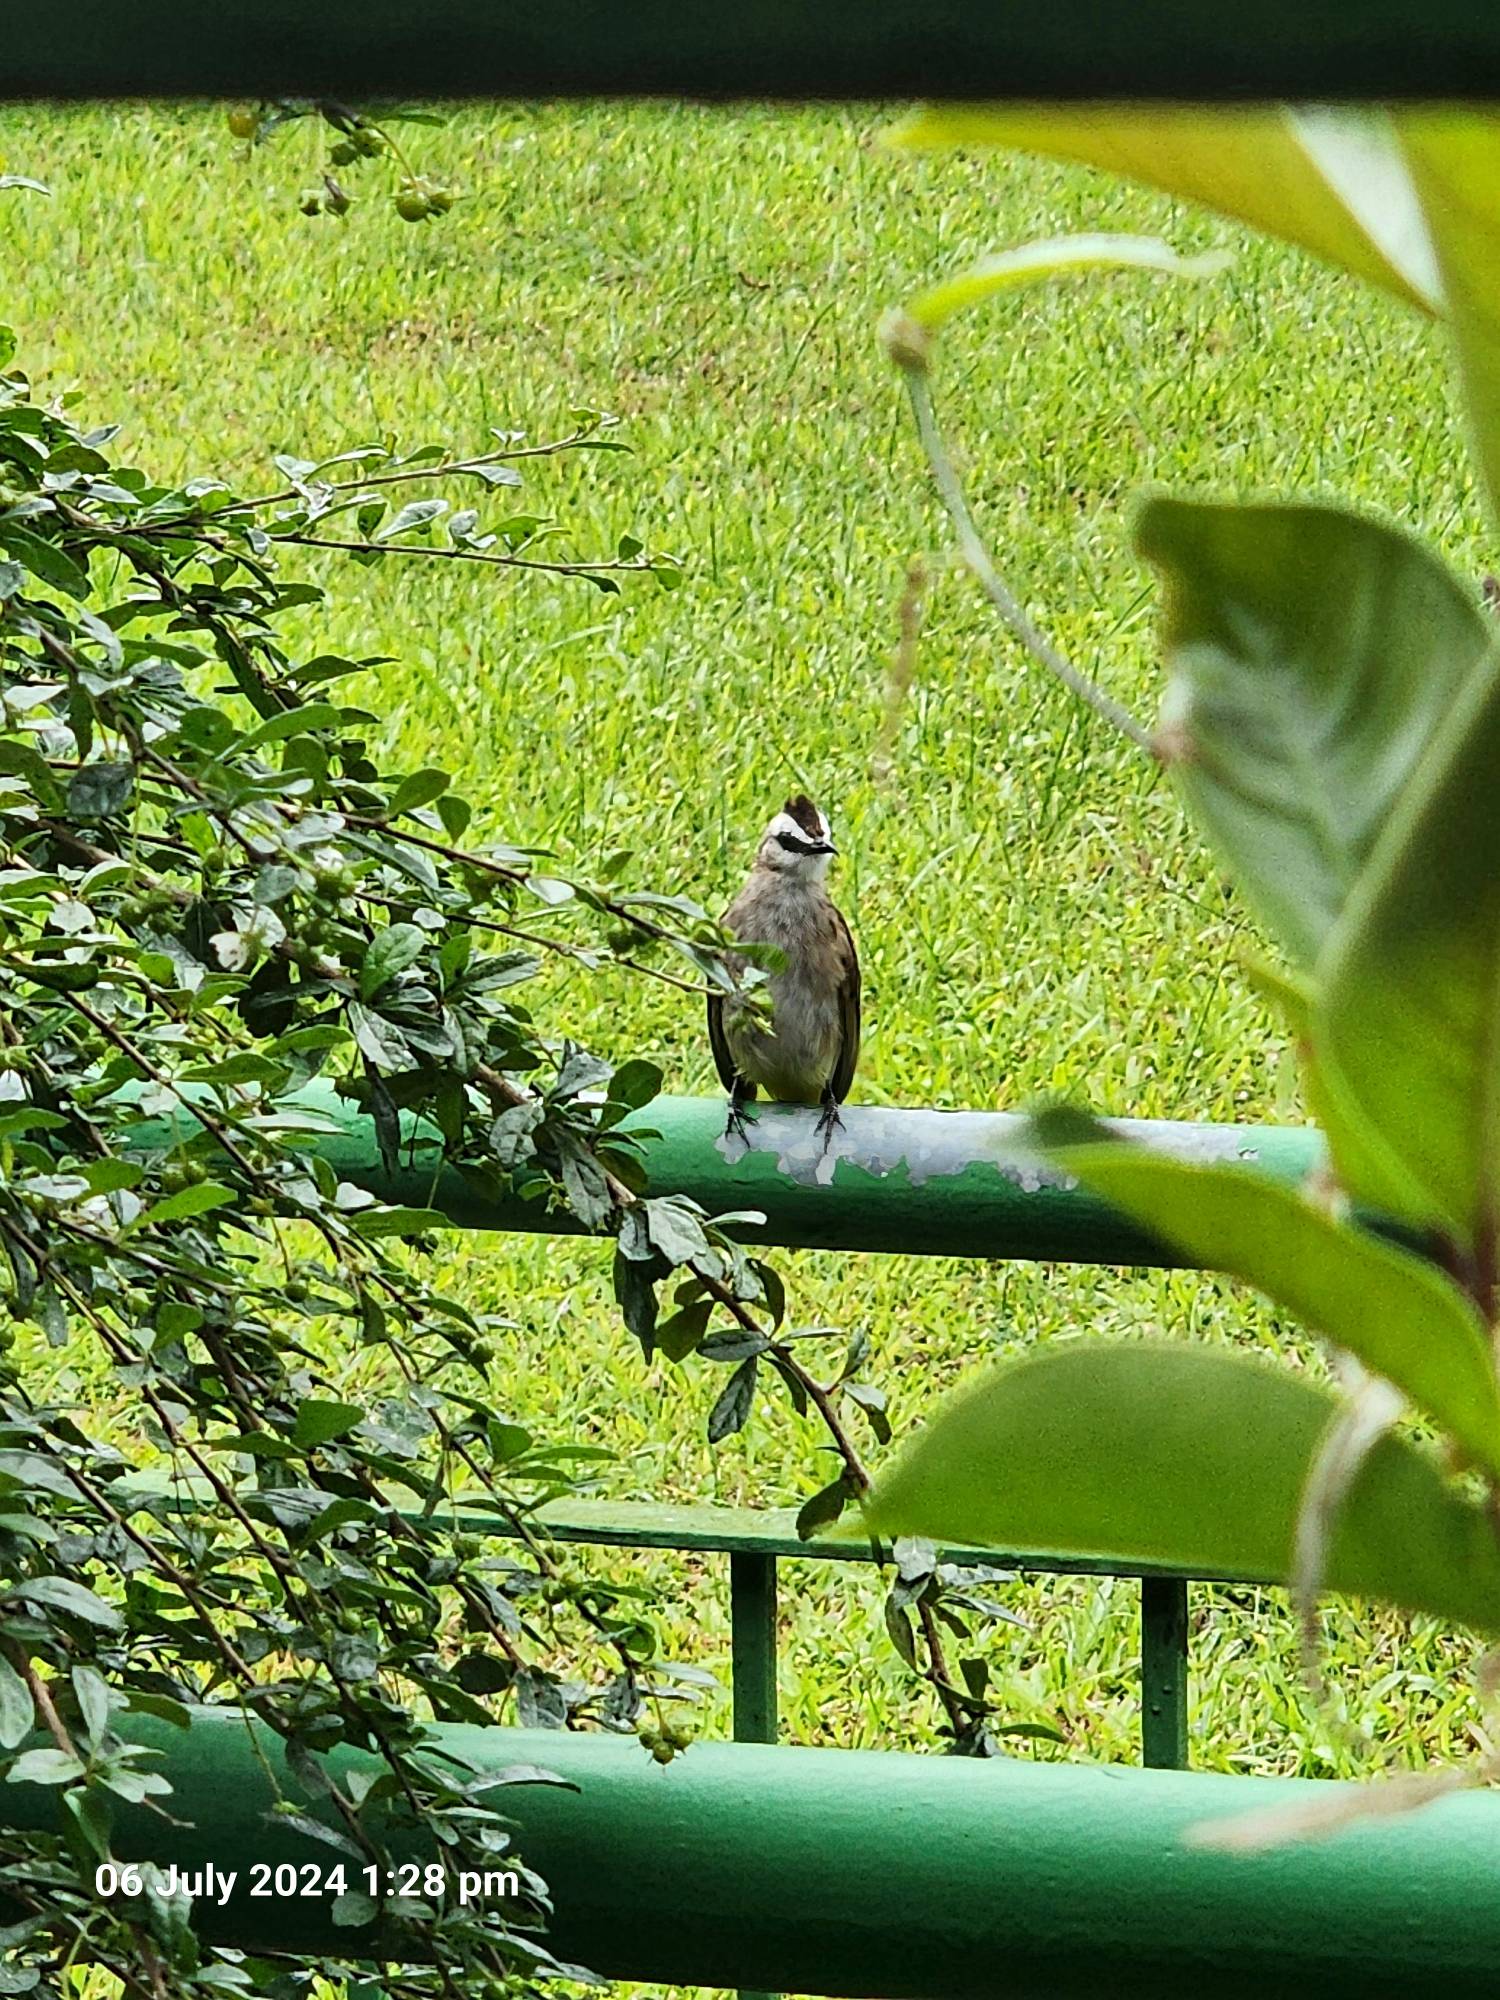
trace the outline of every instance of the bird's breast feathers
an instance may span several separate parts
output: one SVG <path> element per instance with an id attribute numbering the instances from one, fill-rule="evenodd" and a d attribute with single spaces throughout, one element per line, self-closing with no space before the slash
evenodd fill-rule
<path id="1" fill-rule="evenodd" d="M 821 893 L 755 895 L 753 885 L 726 914 L 725 926 L 744 941 L 771 944 L 784 954 L 785 966 L 767 978 L 773 1026 L 768 1030 L 747 1017 L 743 1008 L 728 1000 L 724 1008 L 724 1031 L 739 1072 L 778 1102 L 818 1102 L 846 1063 L 852 1075 L 853 1051 L 848 1048 L 851 982 L 857 995 L 858 966 L 848 928 L 835 906 Z"/>

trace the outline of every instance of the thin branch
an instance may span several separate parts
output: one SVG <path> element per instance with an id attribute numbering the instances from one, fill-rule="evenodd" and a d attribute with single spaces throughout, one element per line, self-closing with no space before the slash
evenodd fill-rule
<path id="1" fill-rule="evenodd" d="M 591 426 L 546 444 L 502 449 L 461 460 L 444 461 L 437 464 L 407 465 L 359 478 L 325 482 L 329 491 L 337 493 L 359 492 L 372 487 L 465 474 L 478 475 L 483 467 L 525 459 L 552 456 L 583 445 L 597 434 L 599 426 Z M 216 510 L 217 519 L 235 513 L 255 512 L 305 496 L 299 487 L 289 486 L 277 492 L 236 501 Z M 183 516 L 184 521 L 197 517 Z"/>
<path id="2" fill-rule="evenodd" d="M 473 562 L 480 564 L 570 576 L 590 576 L 610 572 L 651 573 L 657 562 L 647 557 L 619 558 L 594 561 L 565 562 L 496 554 L 461 547 L 383 542 L 346 541 L 297 533 L 278 532 L 275 528 L 266 530 L 269 539 L 283 545 L 292 545 L 352 554 L 393 554 Z"/>
<path id="3" fill-rule="evenodd" d="M 996 570 L 975 525 L 958 476 L 937 423 L 926 361 L 892 344 L 893 356 L 902 368 L 912 404 L 918 435 L 941 497 L 954 528 L 961 556 L 1012 634 L 1035 660 L 1105 721 L 1154 760 L 1158 754 L 1151 734 L 1135 717 L 1088 676 L 1067 660 L 1037 627 Z"/>
<path id="4" fill-rule="evenodd" d="M 971 1719 L 969 1707 L 951 1682 L 945 1652 L 934 1606 L 923 1596 L 917 1607 L 930 1662 L 930 1670 L 925 1676 L 938 1696 L 956 1741 L 969 1729 Z"/>
<path id="5" fill-rule="evenodd" d="M 785 1376 L 793 1378 L 822 1419 L 844 1465 L 849 1484 L 858 1496 L 870 1489 L 871 1478 L 840 1417 L 833 1392 L 818 1382 L 799 1362 L 789 1344 L 769 1338 L 767 1349 Z M 714 1300 L 727 1311 L 743 1331 L 766 1339 L 765 1332 L 749 1309 L 717 1275 L 696 1260 L 689 1260 L 686 1267 Z M 480 1064 L 474 1078 L 492 1099 L 511 1107 L 530 1101 L 535 1094 L 516 1084 L 487 1065 Z M 610 1196 L 620 1211 L 636 1206 L 639 1198 L 619 1179 L 601 1167 Z"/>
<path id="6" fill-rule="evenodd" d="M 38 1671 L 35 1663 L 18 1641 L 7 1640 L 4 1644 L 5 1654 L 25 1681 L 34 1703 L 58 1749 L 84 1762 L 54 1703 L 50 1689 Z"/>

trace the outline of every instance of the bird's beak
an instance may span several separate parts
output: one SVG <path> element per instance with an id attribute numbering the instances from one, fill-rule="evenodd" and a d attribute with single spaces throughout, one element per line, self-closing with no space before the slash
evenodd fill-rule
<path id="1" fill-rule="evenodd" d="M 826 841 L 818 844 L 814 851 L 821 854 L 838 855 L 838 850 L 835 844 L 830 841 Z"/>

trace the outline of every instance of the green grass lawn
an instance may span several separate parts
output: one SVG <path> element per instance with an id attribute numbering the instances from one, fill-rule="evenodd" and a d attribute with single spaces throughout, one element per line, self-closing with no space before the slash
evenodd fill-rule
<path id="1" fill-rule="evenodd" d="M 875 322 L 907 290 L 991 247 L 1080 228 L 1158 230 L 1179 248 L 1231 247 L 1230 273 L 1197 286 L 1146 277 L 1075 281 L 961 321 L 944 340 L 937 381 L 983 528 L 1006 573 L 1067 650 L 1142 714 L 1155 704 L 1154 585 L 1128 547 L 1132 498 L 1144 488 L 1349 498 L 1412 526 L 1470 574 L 1489 563 L 1439 334 L 1376 295 L 1203 215 L 1085 172 L 1021 159 L 899 158 L 877 148 L 878 114 L 610 107 L 466 109 L 420 140 L 424 159 L 464 197 L 438 225 L 403 224 L 367 178 L 346 225 L 295 213 L 311 159 L 301 130 L 245 159 L 216 112 L 195 108 L 0 113 L 0 155 L 55 190 L 0 203 L 0 304 L 37 379 L 126 430 L 118 449 L 164 475 L 217 471 L 261 488 L 273 450 L 315 457 L 379 435 L 481 448 L 490 425 L 554 434 L 579 403 L 615 411 L 635 454 L 541 465 L 522 499 L 568 523 L 578 550 L 604 550 L 628 529 L 684 558 L 682 590 L 525 580 L 436 561 L 340 575 L 338 612 L 307 628 L 309 645 L 397 656 L 354 688 L 409 760 L 462 765 L 468 792 L 510 839 L 582 856 L 631 847 L 634 882 L 727 902 L 767 815 L 793 785 L 829 808 L 845 855 L 835 881 L 865 959 L 868 1034 L 856 1095 L 875 1103 L 1008 1108 L 1063 1092 L 1109 1113 L 1254 1121 L 1304 1115 L 1275 1024 L 1235 967 L 1254 930 L 1226 894 L 1168 789 L 1017 654 L 960 573 L 939 571 L 888 784 L 871 777 L 905 565 L 945 540 Z M 449 1287 L 515 1321 L 492 1383 L 498 1406 L 613 1448 L 608 1494 L 788 1504 L 827 1477 L 816 1429 L 774 1403 L 716 1452 L 704 1440 L 709 1371 L 645 1365 L 614 1319 L 605 1251 L 584 1243 L 454 1239 Z M 1293 1366 L 1321 1364 L 1270 1312 L 1210 1278 L 802 1253 L 783 1257 L 798 1321 L 867 1329 L 900 1427 L 993 1353 L 1124 1330 L 1273 1347 Z M 1209 1767 L 1322 1774 L 1469 1750 L 1484 1740 L 1467 1647 L 1413 1621 L 1332 1605 L 1325 1616 L 1336 1705 L 1376 1737 L 1363 1759 L 1301 1693 L 1292 1622 L 1278 1593 L 1198 1590 L 1194 1602 L 1194 1760 Z M 1059 1722 L 1069 1743 L 1022 1754 L 1121 1759 L 1135 1755 L 1135 1591 L 1124 1583 L 1017 1584 L 1029 1629 L 992 1640 L 992 1682 L 1017 1716 Z M 882 1636 L 875 1584 L 811 1568 L 786 1571 L 783 1701 L 795 1741 L 886 1746 L 928 1742 L 933 1719 Z M 605 1052 L 658 1059 L 674 1092 L 713 1087 L 697 1002 L 625 973 L 607 982 L 555 977 L 554 1022 Z M 674 1650 L 727 1676 L 726 1582 L 690 1563 L 619 1559 L 654 1585 Z"/>

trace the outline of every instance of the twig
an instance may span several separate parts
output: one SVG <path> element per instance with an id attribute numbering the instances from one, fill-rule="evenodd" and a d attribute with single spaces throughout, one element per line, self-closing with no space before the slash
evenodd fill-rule
<path id="1" fill-rule="evenodd" d="M 83 1761 L 54 1703 L 50 1689 L 37 1670 L 35 1662 L 18 1642 L 7 1640 L 4 1644 L 4 1652 L 24 1680 L 35 1704 L 57 1748 L 65 1754 Z"/>
<path id="2" fill-rule="evenodd" d="M 273 528 L 265 531 L 270 539 L 278 543 L 355 554 L 393 554 L 455 560 L 569 576 L 589 576 L 609 572 L 650 573 L 657 566 L 653 559 L 642 557 L 572 562 L 550 561 L 513 555 L 501 555 L 460 547 L 389 542 L 378 543 L 342 540 L 278 531 Z"/>
<path id="3" fill-rule="evenodd" d="M 1104 720 L 1154 760 L 1158 754 L 1149 730 L 1099 685 L 1066 659 L 1037 627 L 996 570 L 975 525 L 959 479 L 936 420 L 925 351 L 892 337 L 887 346 L 905 375 L 919 437 L 936 484 L 955 531 L 960 554 L 1011 633 L 1035 660 Z"/>
<path id="4" fill-rule="evenodd" d="M 361 478 L 324 482 L 330 492 L 359 492 L 371 487 L 409 482 L 421 478 L 434 480 L 460 474 L 476 474 L 484 467 L 524 459 L 556 455 L 587 442 L 600 428 L 593 425 L 546 444 L 500 449 L 461 460 L 447 460 L 434 465 L 407 465 Z M 217 510 L 217 516 L 258 511 L 302 497 L 301 488 L 290 486 L 274 493 L 235 501 Z M 183 515 L 182 520 L 196 518 Z"/>
<path id="5" fill-rule="evenodd" d="M 956 1741 L 966 1732 L 970 1723 L 969 1709 L 951 1682 L 944 1648 L 934 1607 L 924 1596 L 917 1607 L 930 1662 L 930 1670 L 925 1676 L 938 1695 Z"/>
<path id="6" fill-rule="evenodd" d="M 821 1417 L 841 1457 L 850 1486 L 857 1496 L 869 1491 L 871 1478 L 839 1415 L 833 1394 L 804 1369 L 788 1344 L 770 1338 L 766 1348 L 786 1376 L 793 1378 Z M 765 1332 L 743 1301 L 739 1300 L 722 1280 L 693 1259 L 686 1266 L 712 1299 L 730 1314 L 742 1330 L 765 1339 Z M 492 1098 L 512 1107 L 531 1100 L 535 1095 L 483 1063 L 475 1072 L 476 1080 Z M 601 1167 L 611 1199 L 621 1211 L 637 1206 L 638 1196 L 619 1179 Z"/>

